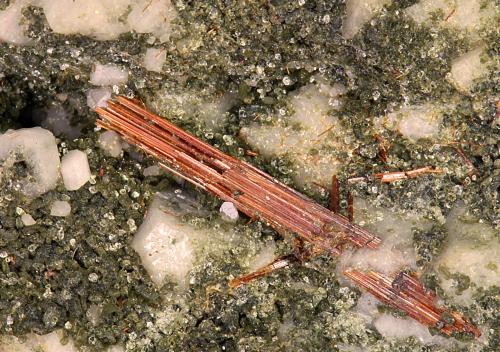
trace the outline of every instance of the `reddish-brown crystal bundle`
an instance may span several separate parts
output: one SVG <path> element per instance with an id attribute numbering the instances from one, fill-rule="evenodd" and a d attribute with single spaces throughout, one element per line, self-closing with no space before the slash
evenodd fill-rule
<path id="1" fill-rule="evenodd" d="M 463 332 L 470 333 L 477 337 L 481 335 L 480 331 L 472 324 L 466 320 L 460 313 L 456 312 L 450 311 L 443 307 L 437 307 L 435 302 L 436 298 L 434 292 L 426 290 L 422 283 L 414 276 L 404 272 L 401 272 L 392 278 L 376 272 L 375 271 L 363 272 L 356 270 L 348 270 L 343 273 L 359 286 L 364 288 L 382 302 L 405 312 L 414 319 L 425 325 L 439 329 L 443 334 L 450 335 L 455 332 Z"/>
<path id="2" fill-rule="evenodd" d="M 143 108 L 135 101 L 118 96 L 116 101 L 109 101 L 106 109 L 96 109 L 103 119 L 96 122 L 101 127 L 118 132 L 128 141 L 161 161 L 162 167 L 226 201 L 232 202 L 241 211 L 250 217 L 264 221 L 281 233 L 295 233 L 304 240 L 333 254 L 339 254 L 341 245 L 349 243 L 357 247 L 366 246 L 373 249 L 380 243 L 380 239 L 366 230 L 350 222 L 343 216 L 334 213 L 247 163 L 229 156 Z"/>
<path id="3" fill-rule="evenodd" d="M 96 109 L 101 118 L 97 123 L 101 127 L 117 132 L 127 141 L 159 160 L 162 167 L 222 199 L 233 203 L 241 211 L 253 219 L 258 219 L 270 225 L 282 234 L 294 234 L 298 236 L 295 241 L 296 253 L 278 258 L 274 262 L 255 272 L 231 281 L 230 286 L 236 287 L 272 271 L 306 259 L 322 252 L 339 255 L 345 246 L 376 248 L 380 243 L 381 239 L 338 213 L 338 199 L 332 199 L 332 211 L 320 205 L 249 164 L 227 155 L 147 110 L 139 101 L 117 96 L 116 101 L 109 101 L 105 109 Z M 372 271 L 367 273 L 351 270 L 344 273 L 359 286 L 367 290 L 384 303 L 405 311 L 411 317 L 428 326 L 435 327 L 448 336 L 454 332 L 466 332 L 479 336 L 480 332 L 459 314 L 436 306 L 434 295 L 427 291 L 417 279 L 404 273 L 398 275 L 393 279 Z M 414 177 L 421 174 L 439 172 L 430 168 L 423 168 L 412 172 L 400 172 L 377 175 L 384 182 Z M 333 189 L 338 189 L 338 183 L 334 179 Z"/>

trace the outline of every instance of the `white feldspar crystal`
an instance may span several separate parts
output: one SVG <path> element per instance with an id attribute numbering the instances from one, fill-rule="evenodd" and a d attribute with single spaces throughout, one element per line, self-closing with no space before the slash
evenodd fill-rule
<path id="1" fill-rule="evenodd" d="M 108 155 L 114 157 L 119 157 L 122 152 L 122 140 L 120 136 L 116 132 L 112 131 L 106 131 L 101 133 L 98 140 L 99 147 Z"/>
<path id="2" fill-rule="evenodd" d="M 130 2 L 129 0 L 42 0 L 42 5 L 49 25 L 54 32 L 64 34 L 74 34 L 78 33 L 98 39 L 105 40 L 116 38 L 120 34 L 125 32 L 129 29 L 125 24 L 119 21 L 120 16 L 124 14 Z"/>
<path id="3" fill-rule="evenodd" d="M 485 2 L 481 0 L 422 0 L 409 7 L 404 11 L 418 23 L 430 23 L 433 15 L 438 11 L 441 11 L 443 15 L 442 21 L 439 22 L 440 25 L 466 31 L 471 35 L 476 36 L 478 31 L 487 19 L 494 18 L 495 14 L 494 2 Z"/>
<path id="4" fill-rule="evenodd" d="M 228 92 L 220 97 L 212 101 L 202 102 L 197 108 L 200 118 L 204 121 L 207 128 L 215 130 L 222 124 L 226 117 L 226 114 L 237 102 L 235 94 Z"/>
<path id="5" fill-rule="evenodd" d="M 12 336 L 0 336 L 0 352 L 32 352 L 36 351 L 45 352 L 78 352 L 78 350 L 71 339 L 65 344 L 60 343 L 62 334 L 58 330 L 45 335 L 28 334 L 22 340 Z"/>
<path id="6" fill-rule="evenodd" d="M 332 175 L 336 174 L 337 170 L 341 163 L 335 156 L 329 153 L 323 153 L 313 152 L 323 148 L 336 150 L 351 153 L 350 145 L 344 141 L 352 138 L 351 132 L 342 127 L 337 118 L 330 112 L 340 107 L 340 96 L 346 91 L 342 85 L 330 85 L 321 77 L 316 77 L 316 84 L 310 84 L 303 87 L 291 94 L 290 105 L 294 112 L 291 116 L 284 116 L 278 120 L 287 122 L 286 127 L 281 123 L 272 126 L 253 124 L 240 130 L 240 136 L 253 148 L 265 157 L 288 156 L 293 163 L 293 176 L 298 185 L 302 186 L 313 183 L 329 186 Z"/>
<path id="7" fill-rule="evenodd" d="M 367 323 L 371 323 L 374 317 L 378 316 L 379 314 L 377 307 L 380 303 L 380 301 L 369 293 L 363 292 L 359 298 L 354 309 L 354 311 L 360 315 Z"/>
<path id="8" fill-rule="evenodd" d="M 399 132 L 406 138 L 415 140 L 422 138 L 430 138 L 434 137 L 438 134 L 441 121 L 442 121 L 442 115 L 431 107 L 425 106 L 420 106 L 410 110 L 400 111 L 400 119 L 398 127 Z"/>
<path id="9" fill-rule="evenodd" d="M 141 33 L 152 33 L 162 42 L 166 41 L 169 37 L 172 31 L 172 22 L 177 16 L 176 11 L 170 0 L 132 0 L 132 10 L 127 18 L 127 23 L 131 30 Z"/>
<path id="10" fill-rule="evenodd" d="M 26 213 L 21 215 L 21 221 L 23 222 L 24 226 L 31 226 L 35 224 L 36 224 L 36 222 L 33 217 L 29 214 Z"/>
<path id="11" fill-rule="evenodd" d="M 162 42 L 166 41 L 172 32 L 172 20 L 176 18 L 177 14 L 170 0 L 12 0 L 10 6 L 0 12 L 0 41 L 23 45 L 31 42 L 23 33 L 25 27 L 22 23 L 22 10 L 24 6 L 31 4 L 42 7 L 50 28 L 56 33 L 65 34 L 80 34 L 100 40 L 108 40 L 117 38 L 120 34 L 132 31 L 143 33 L 151 33 Z"/>
<path id="12" fill-rule="evenodd" d="M 166 60 L 166 50 L 164 49 L 148 48 L 145 53 L 143 61 L 143 65 L 146 70 L 157 72 L 162 72 L 162 67 Z"/>
<path id="13" fill-rule="evenodd" d="M 390 113 L 383 117 L 380 117 L 375 120 L 375 126 L 378 128 L 384 128 L 392 130 L 397 130 L 405 137 L 411 140 L 417 140 L 423 138 L 433 138 L 437 137 L 440 131 L 440 127 L 442 120 L 443 113 L 440 107 L 430 104 L 421 105 L 405 107 L 397 111 Z"/>
<path id="14" fill-rule="evenodd" d="M 76 190 L 83 186 L 91 177 L 91 173 L 86 153 L 79 150 L 71 150 L 62 157 L 61 162 L 61 172 L 63 179 L 64 184 L 67 190 Z"/>
<path id="15" fill-rule="evenodd" d="M 87 105 L 92 109 L 94 109 L 98 107 L 105 107 L 107 106 L 107 102 L 111 97 L 111 89 L 108 87 L 103 87 L 101 88 L 89 89 L 86 94 L 87 100 Z"/>
<path id="16" fill-rule="evenodd" d="M 50 26 L 54 32 L 64 34 L 74 34 L 78 33 L 101 40 L 116 39 L 120 34 L 134 30 L 140 33 L 152 33 L 162 41 L 167 40 L 172 30 L 171 22 L 176 16 L 176 12 L 170 0 L 40 0 Z"/>
<path id="17" fill-rule="evenodd" d="M 57 200 L 56 202 L 55 200 L 51 206 L 50 213 L 53 216 L 64 217 L 68 216 L 71 212 L 71 207 L 68 201 L 61 201 Z"/>
<path id="18" fill-rule="evenodd" d="M 323 132 L 325 127 L 328 127 L 337 120 L 327 114 L 329 110 L 338 108 L 340 104 L 337 98 L 345 92 L 345 88 L 341 84 L 330 85 L 321 77 L 316 77 L 317 83 L 304 86 L 294 93 L 291 94 L 291 103 L 294 113 L 291 117 L 291 123 L 297 123 L 302 127 L 310 130 L 317 135 Z"/>
<path id="19" fill-rule="evenodd" d="M 391 3 L 392 0 L 346 0 L 346 17 L 343 22 L 342 29 L 342 36 L 347 39 L 352 39 L 363 26 L 366 23 L 385 5 Z"/>
<path id="20" fill-rule="evenodd" d="M 31 175 L 34 179 L 29 178 L 24 180 L 20 180 L 21 191 L 28 197 L 34 198 L 54 188 L 59 178 L 59 168 L 60 164 L 59 155 L 55 138 L 51 132 L 39 127 L 15 130 L 9 130 L 0 136 L 0 176 L 5 169 L 12 167 L 16 160 L 17 155 L 31 168 Z"/>
<path id="21" fill-rule="evenodd" d="M 101 64 L 97 63 L 94 66 L 92 71 L 90 75 L 90 83 L 99 86 L 104 86 L 125 84 L 128 80 L 128 72 L 117 66 L 112 64 Z"/>
<path id="22" fill-rule="evenodd" d="M 382 208 L 376 208 L 370 205 L 364 200 L 356 198 L 354 204 L 354 208 L 359 210 L 356 214 L 356 221 L 383 239 L 378 249 L 359 248 L 353 252 L 345 252 L 340 258 L 340 264 L 337 266 L 341 273 L 344 269 L 353 268 L 364 270 L 374 270 L 388 275 L 397 273 L 406 268 L 417 269 L 416 264 L 416 257 L 413 245 L 413 229 L 428 230 L 432 227 L 432 222 L 424 219 L 424 217 L 417 214 L 411 214 L 399 215 Z"/>
<path id="23" fill-rule="evenodd" d="M 197 118 L 203 122 L 208 130 L 217 130 L 226 118 L 228 110 L 234 106 L 237 102 L 236 95 L 231 92 L 227 92 L 221 96 L 214 99 L 202 99 L 197 91 L 178 93 L 167 90 L 163 90 L 158 93 L 155 101 L 166 109 L 166 113 L 184 117 L 185 116 L 193 117 Z"/>
<path id="24" fill-rule="evenodd" d="M 275 254 L 276 250 L 276 245 L 274 241 L 268 241 L 265 245 L 263 249 L 254 257 L 250 261 L 248 269 L 248 272 L 252 272 L 257 270 L 269 264 L 275 260 L 276 256 Z"/>
<path id="25" fill-rule="evenodd" d="M 223 202 L 223 203 L 220 208 L 220 212 L 224 220 L 232 222 L 236 222 L 238 220 L 239 216 L 238 211 L 235 205 L 231 202 Z"/>
<path id="26" fill-rule="evenodd" d="M 471 282 L 477 287 L 487 288 L 493 286 L 500 286 L 500 243 L 498 239 L 498 232 L 489 224 L 480 222 L 469 214 L 466 207 L 462 204 L 457 204 L 449 214 L 446 220 L 446 227 L 448 234 L 448 239 L 442 253 L 434 263 L 435 268 L 441 279 L 441 286 L 446 293 L 462 304 L 468 305 L 473 303 L 472 292 L 470 288 L 459 295 L 455 290 L 456 286 L 453 279 L 449 278 L 445 273 L 458 273 L 468 276 Z"/>
<path id="27" fill-rule="evenodd" d="M 151 205 L 148 209 L 146 217 L 134 236 L 132 246 L 139 255 L 143 265 L 153 281 L 160 287 L 167 275 L 181 286 L 187 285 L 187 275 L 193 266 L 194 258 L 193 237 L 200 236 L 200 230 L 196 230 L 186 224 L 182 223 L 181 219 L 169 212 L 163 211 L 165 205 L 165 201 L 161 195 L 157 195 Z"/>
<path id="28" fill-rule="evenodd" d="M 226 258 L 228 250 L 241 243 L 242 237 L 235 231 L 231 231 L 229 224 L 225 224 L 225 229 L 220 228 L 217 230 L 201 229 L 191 224 L 185 222 L 182 218 L 184 214 L 197 214 L 201 216 L 206 216 L 199 209 L 200 204 L 187 194 L 178 189 L 172 192 L 156 194 L 152 203 L 148 209 L 146 217 L 135 234 L 132 243 L 132 247 L 140 256 L 142 264 L 155 284 L 161 287 L 167 278 L 178 285 L 179 291 L 183 291 L 190 284 L 194 282 L 189 274 L 194 268 L 199 269 L 211 264 L 212 256 Z"/>
<path id="29" fill-rule="evenodd" d="M 11 1 L 11 4 L 4 10 L 0 12 L 0 42 L 4 42 L 21 45 L 25 45 L 30 43 L 30 39 L 24 35 L 24 31 L 27 27 L 21 23 L 22 15 L 22 10 L 25 5 L 30 2 L 27 0 L 18 0 L 16 1 Z"/>
<path id="30" fill-rule="evenodd" d="M 487 61 L 481 61 L 481 55 L 484 51 L 484 47 L 478 47 L 453 60 L 451 68 L 451 80 L 457 87 L 459 89 L 466 92 L 470 90 L 475 80 L 476 80 L 486 75 L 488 71 L 488 65 Z"/>
<path id="31" fill-rule="evenodd" d="M 373 322 L 374 326 L 381 335 L 388 338 L 403 338 L 413 336 L 425 344 L 432 343 L 445 344 L 448 340 L 440 336 L 434 336 L 430 334 L 428 328 L 422 324 L 410 318 L 398 318 L 388 314 L 383 314 Z"/>

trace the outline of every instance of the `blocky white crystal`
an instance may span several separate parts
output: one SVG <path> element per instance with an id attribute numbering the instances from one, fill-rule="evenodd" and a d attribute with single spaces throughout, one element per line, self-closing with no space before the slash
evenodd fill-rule
<path id="1" fill-rule="evenodd" d="M 55 200 L 51 206 L 50 213 L 53 216 L 64 217 L 68 216 L 71 212 L 71 207 L 69 203 L 70 202 Z"/>
<path id="2" fill-rule="evenodd" d="M 90 75 L 90 83 L 98 86 L 102 86 L 117 85 L 126 83 L 128 79 L 128 72 L 125 70 L 115 65 L 109 64 L 101 64 L 97 63 L 94 66 L 92 71 Z"/>
<path id="3" fill-rule="evenodd" d="M 19 181 L 23 193 L 29 197 L 34 198 L 54 188 L 59 178 L 59 168 L 60 164 L 59 155 L 55 138 L 53 134 L 49 131 L 39 127 L 14 130 L 9 130 L 0 136 L 0 176 L 4 170 L 13 166 L 16 161 L 24 161 L 31 169 L 31 175 L 34 179 L 28 178 Z M 15 157 L 19 156 L 20 160 Z"/>
<path id="4" fill-rule="evenodd" d="M 115 157 L 119 157 L 122 152 L 122 140 L 120 136 L 116 132 L 112 131 L 104 131 L 99 137 L 98 143 L 101 149 L 108 155 Z"/>
<path id="5" fill-rule="evenodd" d="M 238 211 L 234 204 L 231 202 L 223 202 L 223 203 L 220 208 L 220 212 L 222 215 L 223 219 L 233 222 L 237 221 L 239 217 Z"/>
<path id="6" fill-rule="evenodd" d="M 64 184 L 67 190 L 76 190 L 83 186 L 91 177 L 91 173 L 88 161 L 87 155 L 83 152 L 79 150 L 72 150 L 62 157 L 61 162 L 61 173 L 63 178 Z"/>

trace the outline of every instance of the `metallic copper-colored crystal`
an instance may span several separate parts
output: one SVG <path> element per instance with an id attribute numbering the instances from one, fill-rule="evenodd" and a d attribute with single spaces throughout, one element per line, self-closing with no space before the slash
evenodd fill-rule
<path id="1" fill-rule="evenodd" d="M 283 256 L 279 257 L 269 264 L 264 266 L 249 274 L 238 277 L 230 281 L 229 285 L 232 289 L 248 283 L 252 281 L 257 278 L 267 275 L 276 270 L 289 266 L 289 265 L 298 261 L 297 257 L 293 254 Z"/>
<path id="2" fill-rule="evenodd" d="M 329 209 L 334 213 L 338 214 L 340 210 L 339 191 L 339 183 L 338 179 L 336 175 L 332 175 L 332 185 L 330 193 L 330 200 Z"/>
<path id="3" fill-rule="evenodd" d="M 105 109 L 95 109 L 102 118 L 96 122 L 101 127 L 115 131 L 122 135 L 124 139 L 160 160 L 162 167 L 226 201 L 232 202 L 241 211 L 250 217 L 258 219 L 270 225 L 281 233 L 292 233 L 332 254 L 339 254 L 343 245 L 348 244 L 358 247 L 376 248 L 380 242 L 379 238 L 368 231 L 352 223 L 345 217 L 334 213 L 247 163 L 227 155 L 147 110 L 136 101 L 120 96 L 114 101 L 109 101 Z"/>
<path id="4" fill-rule="evenodd" d="M 374 271 L 364 272 L 357 270 L 347 270 L 343 273 L 354 282 L 365 289 L 382 302 L 405 312 L 414 319 L 425 325 L 436 328 L 446 335 L 450 335 L 456 332 L 463 332 L 470 333 L 477 337 L 481 335 L 480 331 L 472 324 L 465 319 L 460 313 L 447 310 L 446 308 L 436 306 L 436 297 L 434 293 L 425 289 L 422 283 L 415 277 L 405 272 L 401 272 L 394 277 L 389 277 Z"/>
<path id="5" fill-rule="evenodd" d="M 402 180 L 414 178 L 424 175 L 429 174 L 438 174 L 443 173 L 443 170 L 435 168 L 428 166 L 424 167 L 407 171 L 385 172 L 381 173 L 376 173 L 367 177 L 363 177 L 363 176 L 351 178 L 347 180 L 349 184 L 352 184 L 364 181 L 368 181 L 373 178 L 383 183 L 388 183 L 397 181 Z"/>
<path id="6" fill-rule="evenodd" d="M 349 219 L 326 208 L 280 182 L 246 162 L 231 157 L 145 109 L 141 102 L 120 96 L 114 101 L 108 101 L 107 107 L 95 109 L 101 118 L 96 121 L 98 126 L 117 132 L 127 141 L 159 160 L 162 167 L 222 199 L 233 203 L 238 209 L 252 219 L 258 219 L 270 225 L 282 234 L 296 234 L 296 253 L 281 257 L 256 272 L 231 280 L 230 287 L 236 287 L 268 273 L 296 262 L 301 262 L 322 252 L 339 255 L 345 245 L 375 249 L 381 242 L 380 238 L 359 226 L 352 223 Z M 467 321 L 459 314 L 434 305 L 434 296 L 415 278 L 403 273 L 392 279 L 373 271 L 366 273 L 349 269 L 345 275 L 385 303 L 405 311 L 408 315 L 426 325 L 437 328 L 447 335 L 456 332 L 468 332 L 480 336 L 479 330 Z M 441 172 L 428 167 L 411 171 L 377 174 L 373 176 L 385 182 L 415 177 L 423 174 Z M 338 184 L 334 181 L 332 188 L 333 196 L 338 198 Z M 332 199 L 332 210 L 338 210 L 338 199 Z M 353 212 L 351 196 L 349 213 Z"/>

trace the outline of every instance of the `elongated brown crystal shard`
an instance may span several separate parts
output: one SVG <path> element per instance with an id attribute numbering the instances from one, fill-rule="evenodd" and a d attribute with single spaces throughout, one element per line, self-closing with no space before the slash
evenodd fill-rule
<path id="1" fill-rule="evenodd" d="M 365 289 L 382 302 L 405 312 L 414 319 L 427 326 L 436 328 L 446 335 L 451 335 L 452 333 L 463 332 L 470 333 L 477 337 L 481 335 L 480 331 L 472 324 L 465 319 L 461 314 L 436 305 L 436 297 L 434 293 L 425 289 L 423 285 L 416 277 L 404 272 L 399 273 L 394 277 L 390 277 L 374 271 L 364 272 L 357 270 L 347 270 L 343 273 L 354 282 Z"/>
<path id="2" fill-rule="evenodd" d="M 342 245 L 349 244 L 359 247 L 366 246 L 373 249 L 380 243 L 380 239 L 366 230 L 350 222 L 343 216 L 336 214 L 249 164 L 225 154 L 158 116 L 148 111 L 135 100 L 119 96 L 115 101 L 109 101 L 105 109 L 100 108 L 96 109 L 101 118 L 97 123 L 101 127 L 118 132 L 124 139 L 158 159 L 164 168 L 226 201 L 232 202 L 241 211 L 250 217 L 258 219 L 270 225 L 281 233 L 293 233 L 332 254 L 340 254 Z"/>

